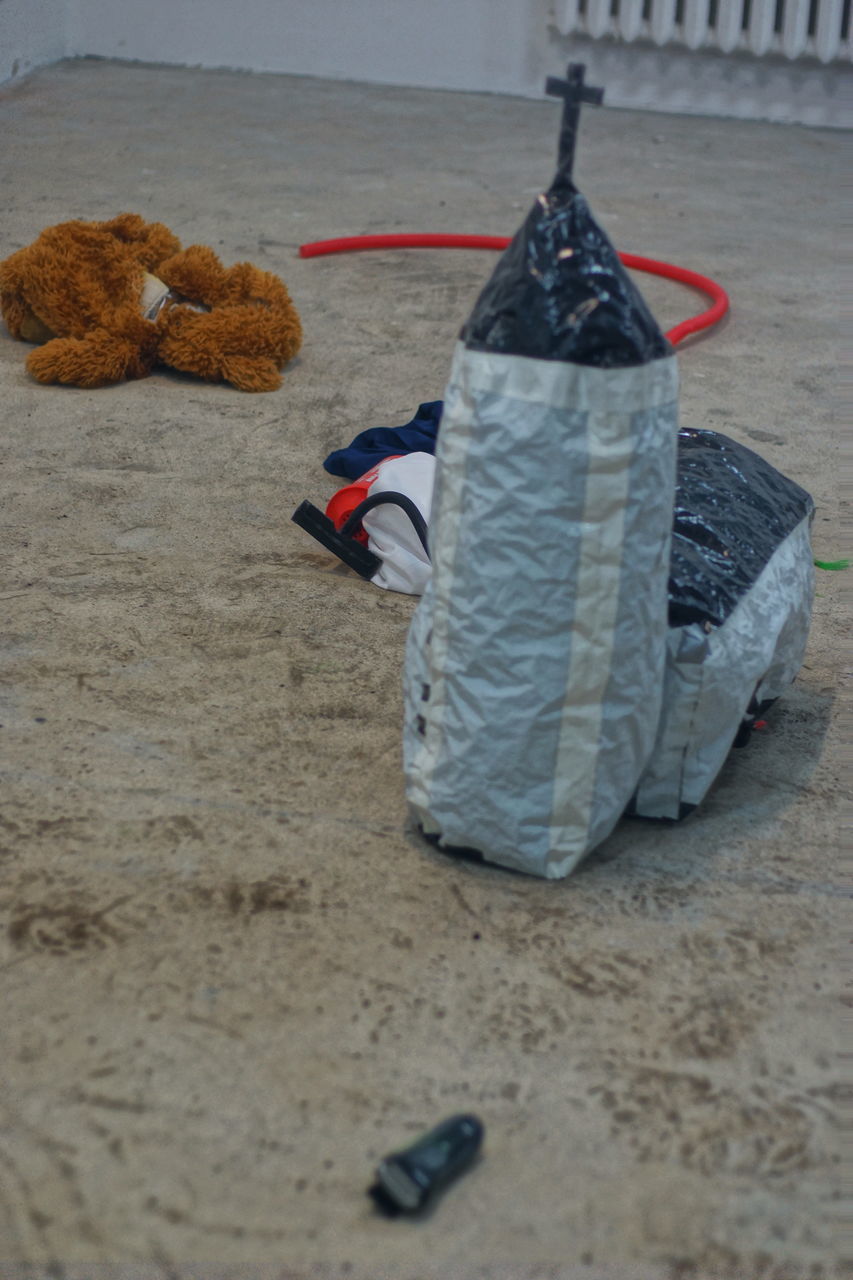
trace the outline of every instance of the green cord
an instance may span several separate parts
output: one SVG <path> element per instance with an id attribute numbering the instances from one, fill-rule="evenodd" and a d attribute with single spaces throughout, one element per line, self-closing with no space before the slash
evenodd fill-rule
<path id="1" fill-rule="evenodd" d="M 848 558 L 835 561 L 826 561 L 814 560 L 815 566 L 823 570 L 827 570 L 831 571 L 848 569 L 850 566 L 850 560 Z"/>

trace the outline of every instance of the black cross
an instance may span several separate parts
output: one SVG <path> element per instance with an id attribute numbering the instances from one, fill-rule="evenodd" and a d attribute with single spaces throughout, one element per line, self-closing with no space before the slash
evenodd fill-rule
<path id="1" fill-rule="evenodd" d="M 571 179 L 574 160 L 575 146 L 579 123 L 581 104 L 602 105 L 604 94 L 604 89 L 584 85 L 585 64 L 569 64 L 565 81 L 552 77 L 547 78 L 545 88 L 546 95 L 564 98 L 564 104 L 559 145 L 559 166 L 561 174 Z"/>

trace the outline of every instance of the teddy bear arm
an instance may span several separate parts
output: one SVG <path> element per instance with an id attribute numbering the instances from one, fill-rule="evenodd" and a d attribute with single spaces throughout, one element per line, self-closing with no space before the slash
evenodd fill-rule
<path id="1" fill-rule="evenodd" d="M 10 334 L 17 339 L 23 339 L 28 316 L 32 315 L 31 310 L 21 298 L 10 293 L 0 292 L 0 312 Z"/>
<path id="2" fill-rule="evenodd" d="M 27 316 L 31 314 L 31 309 L 25 297 L 25 279 L 23 261 L 24 251 L 19 251 L 0 263 L 0 312 L 7 327 L 12 336 L 19 339 L 23 336 L 22 332 Z"/>
<path id="3" fill-rule="evenodd" d="M 45 383 L 59 383 L 88 388 L 93 388 L 119 382 L 126 378 L 140 378 L 150 371 L 150 362 L 131 339 L 102 329 L 94 329 L 83 338 L 55 338 L 32 352 L 27 359 L 27 369 L 36 380 Z"/>

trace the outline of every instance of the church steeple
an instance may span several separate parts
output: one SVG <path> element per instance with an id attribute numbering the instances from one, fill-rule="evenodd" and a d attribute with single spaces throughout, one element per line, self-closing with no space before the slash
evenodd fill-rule
<path id="1" fill-rule="evenodd" d="M 581 103 L 601 104 L 604 90 L 585 85 L 583 64 L 569 64 L 566 82 L 549 77 L 545 92 L 564 98 L 557 173 L 549 190 L 538 197 L 526 219 L 497 264 L 492 277 L 483 290 L 459 337 L 469 349 L 605 368 L 628 367 L 669 356 L 673 351 L 613 246 L 571 179 Z"/>

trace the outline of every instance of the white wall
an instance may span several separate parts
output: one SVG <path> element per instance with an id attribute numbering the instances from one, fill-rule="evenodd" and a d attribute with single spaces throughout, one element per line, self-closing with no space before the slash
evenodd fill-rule
<path id="1" fill-rule="evenodd" d="M 68 51 L 67 40 L 67 0 L 0 0 L 0 83 L 17 79 L 37 67 L 64 57 Z"/>
<path id="2" fill-rule="evenodd" d="M 70 43 L 72 53 L 195 66 L 236 68 L 425 87 L 485 90 L 519 94 L 542 91 L 549 0 L 236 0 L 70 0 Z"/>
<path id="3" fill-rule="evenodd" d="M 853 126 L 850 67 L 829 66 L 685 51 L 673 45 L 663 48 L 562 35 L 555 24 L 556 0 L 0 0 L 0 83 L 17 78 L 37 66 L 67 56 L 95 55 L 124 60 L 287 73 L 401 85 L 497 92 L 541 98 L 546 74 L 562 74 L 569 60 L 587 61 L 589 82 L 605 84 L 608 105 L 846 127 Z"/>

